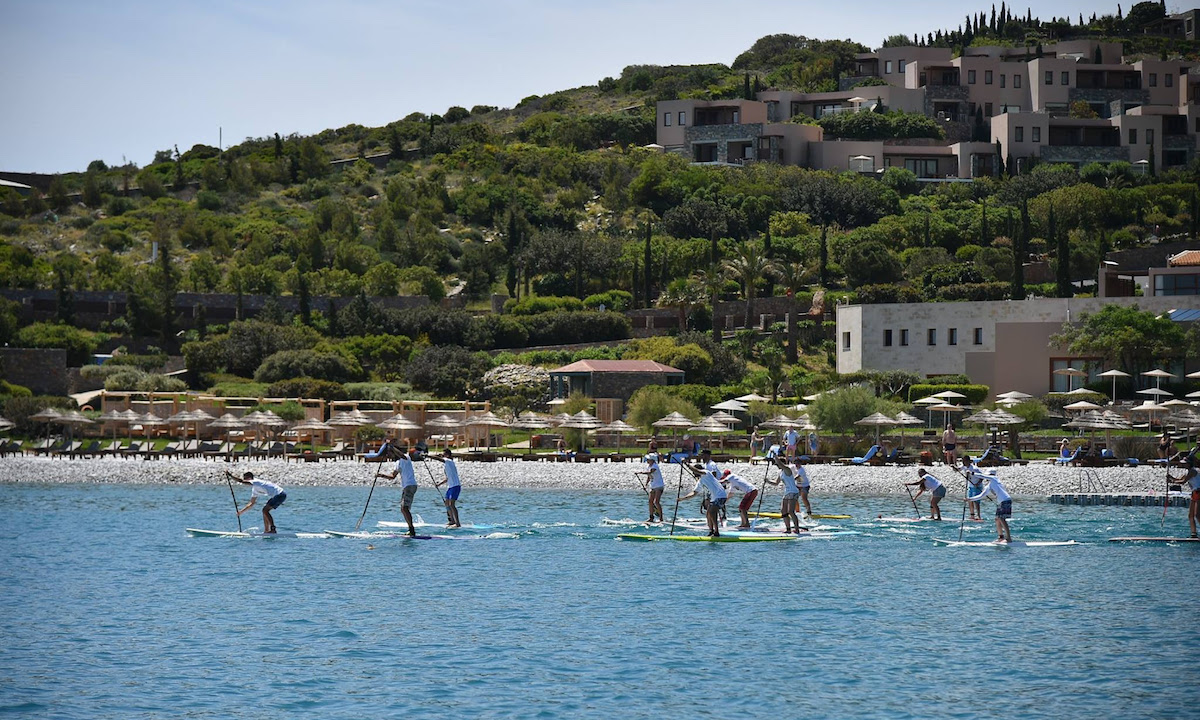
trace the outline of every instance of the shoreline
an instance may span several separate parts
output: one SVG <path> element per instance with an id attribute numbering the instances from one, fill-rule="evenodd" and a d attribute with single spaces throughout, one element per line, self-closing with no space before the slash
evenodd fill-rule
<path id="1" fill-rule="evenodd" d="M 355 462 L 293 463 L 276 459 L 229 463 L 198 459 L 142 461 L 115 458 L 71 459 L 20 456 L 0 459 L 0 483 L 165 485 L 170 484 L 224 484 L 224 470 L 241 473 L 249 470 L 262 478 L 290 487 L 370 486 L 375 469 L 390 466 Z M 643 463 L 615 463 L 481 462 L 459 461 L 458 465 L 465 492 L 473 488 L 558 490 L 642 490 L 634 472 L 646 469 Z M 1041 463 L 999 469 L 999 477 L 1011 494 L 1029 497 L 1063 493 L 1094 492 L 1162 494 L 1165 472 L 1159 467 L 1078 469 Z M 902 483 L 915 481 L 918 466 L 861 467 L 836 465 L 807 465 L 814 495 L 907 495 Z M 767 466 L 732 463 L 723 465 L 760 488 Z M 963 477 L 945 466 L 937 465 L 925 468 L 948 485 L 951 494 L 961 494 Z M 444 477 L 439 463 L 430 462 L 416 468 L 419 486 L 428 487 L 431 473 L 439 482 Z M 679 469 L 664 465 L 664 477 L 669 490 L 679 483 Z M 685 493 L 693 484 L 687 474 L 683 479 Z M 1089 487 L 1085 473 L 1102 487 Z M 767 485 L 767 495 L 778 492 L 778 486 Z"/>

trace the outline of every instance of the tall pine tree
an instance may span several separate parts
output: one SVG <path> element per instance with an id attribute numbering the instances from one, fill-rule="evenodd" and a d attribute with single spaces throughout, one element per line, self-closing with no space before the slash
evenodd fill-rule
<path id="1" fill-rule="evenodd" d="M 1049 208 L 1047 226 L 1047 240 L 1055 244 L 1057 265 L 1056 274 L 1057 293 L 1059 297 L 1068 298 L 1074 296 L 1070 278 L 1070 261 L 1068 233 L 1058 233 L 1053 203 Z"/>

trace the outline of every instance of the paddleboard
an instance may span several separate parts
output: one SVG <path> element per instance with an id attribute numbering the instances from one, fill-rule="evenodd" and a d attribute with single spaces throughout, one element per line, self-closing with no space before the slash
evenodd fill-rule
<path id="1" fill-rule="evenodd" d="M 322 532 L 283 532 L 268 534 L 257 531 L 224 531 L 190 528 L 186 528 L 186 532 L 193 537 L 253 538 L 273 539 L 284 538 L 319 538 L 327 536 Z"/>
<path id="2" fill-rule="evenodd" d="M 775 541 L 790 541 L 798 539 L 796 535 L 772 535 L 768 534 L 740 535 L 725 534 L 715 537 L 696 535 L 660 535 L 621 533 L 617 537 L 624 540 L 643 541 L 679 541 L 702 542 L 752 542 Z"/>
<path id="3" fill-rule="evenodd" d="M 418 521 L 414 523 L 414 527 L 437 527 L 448 531 L 461 530 L 487 530 L 494 529 L 495 525 L 485 524 L 465 524 L 457 528 L 447 528 L 444 523 L 430 523 Z M 378 521 L 376 526 L 384 528 L 407 528 L 407 524 L 402 521 Z"/>
<path id="4" fill-rule="evenodd" d="M 1126 537 L 1114 537 L 1109 539 L 1110 542 L 1155 542 L 1200 543 L 1200 538 L 1190 537 L 1169 537 L 1147 536 L 1130 536 Z"/>
<path id="5" fill-rule="evenodd" d="M 1009 543 L 994 541 L 955 541 L 939 539 L 933 539 L 936 544 L 952 547 L 994 547 L 999 548 L 1022 547 L 1054 547 L 1078 545 L 1075 540 L 1063 541 L 1016 541 Z"/>
<path id="6" fill-rule="evenodd" d="M 846 514 L 814 514 L 806 517 L 814 519 L 851 519 L 853 516 Z M 782 515 L 777 512 L 756 512 L 750 511 L 747 516 L 752 517 L 781 519 Z"/>
<path id="7" fill-rule="evenodd" d="M 398 539 L 419 540 L 442 539 L 453 539 L 452 536 L 436 535 L 424 535 L 410 536 L 406 533 L 355 532 L 324 531 L 329 536 L 335 538 L 341 538 L 364 539 L 370 540 L 379 539 Z"/>
<path id="8" fill-rule="evenodd" d="M 885 517 L 881 516 L 874 519 L 878 522 L 903 523 L 934 522 L 952 522 L 944 519 L 940 521 L 935 520 L 929 517 L 916 518 L 906 517 Z"/>
<path id="9" fill-rule="evenodd" d="M 802 531 L 798 534 L 789 534 L 793 538 L 822 538 L 861 534 L 860 532 L 848 530 L 815 530 L 813 531 Z M 760 537 L 765 535 L 769 537 L 783 536 L 788 537 L 782 530 L 722 530 L 722 536 L 728 535 L 735 537 Z"/>

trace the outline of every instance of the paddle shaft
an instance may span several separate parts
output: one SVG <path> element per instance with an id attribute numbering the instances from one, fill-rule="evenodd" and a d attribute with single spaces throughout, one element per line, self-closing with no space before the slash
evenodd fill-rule
<path id="1" fill-rule="evenodd" d="M 364 519 L 372 497 L 375 486 L 379 477 L 379 472 L 376 470 L 363 511 L 355 526 L 355 531 L 359 530 Z"/>
<path id="2" fill-rule="evenodd" d="M 642 488 L 645 495 L 649 498 L 649 491 L 645 482 L 642 481 L 641 477 L 641 473 L 635 472 L 633 473 L 638 480 L 639 484 Z"/>
<path id="3" fill-rule="evenodd" d="M 669 535 L 673 535 L 676 523 L 678 509 L 680 501 L 682 485 L 683 471 L 684 469 L 682 460 L 681 459 L 679 477 L 677 487 L 677 494 L 674 507 L 672 520 Z"/>
<path id="4" fill-rule="evenodd" d="M 767 467 L 764 473 L 764 477 L 762 483 L 762 489 L 760 492 L 756 509 L 756 516 L 760 515 L 762 503 L 765 495 L 765 489 L 771 465 L 769 460 Z"/>
<path id="5" fill-rule="evenodd" d="M 235 493 L 232 487 L 232 474 L 225 470 L 225 474 L 227 478 L 227 484 L 231 493 L 231 498 L 235 508 L 235 516 L 237 520 L 239 532 L 242 532 L 242 525 L 240 521 L 240 515 Z"/>
<path id="6" fill-rule="evenodd" d="M 1164 508 L 1162 516 L 1160 520 L 1160 529 L 1165 527 L 1165 520 L 1167 515 L 1167 511 L 1169 506 L 1171 477 L 1169 471 L 1170 464 L 1170 459 L 1168 458 L 1165 468 L 1166 481 L 1164 495 Z"/>
<path id="7" fill-rule="evenodd" d="M 964 481 L 964 500 L 962 514 L 960 521 L 959 541 L 961 542 L 963 534 L 965 522 L 965 517 L 970 501 L 968 498 L 970 497 L 969 488 L 969 478 L 967 474 L 963 473 Z"/>
<path id="8" fill-rule="evenodd" d="M 911 490 L 907 484 L 905 484 L 906 491 L 910 498 L 910 501 L 919 520 L 922 517 L 916 504 L 915 499 L 912 494 Z"/>

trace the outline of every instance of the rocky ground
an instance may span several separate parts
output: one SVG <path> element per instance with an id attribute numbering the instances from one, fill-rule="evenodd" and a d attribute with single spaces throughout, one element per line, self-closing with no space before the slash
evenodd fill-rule
<path id="1" fill-rule="evenodd" d="M 0 482 L 169 484 L 176 483 L 198 484 L 224 482 L 223 470 L 239 472 L 252 471 L 263 478 L 287 486 L 368 486 L 378 465 L 349 461 L 310 463 L 261 460 L 230 463 L 193 459 L 149 460 L 106 458 L 72 460 L 40 457 L 0 457 Z M 474 487 L 560 489 L 640 489 L 633 473 L 646 467 L 640 463 L 458 462 L 464 490 Z M 1029 496 L 1079 492 L 1161 492 L 1164 476 L 1162 468 L 1105 468 L 1093 470 L 1059 467 L 1042 462 L 1000 469 L 998 475 L 1012 494 Z M 906 494 L 902 482 L 916 480 L 916 467 L 848 467 L 837 465 L 809 465 L 813 494 L 875 495 Z M 758 486 L 767 470 L 765 465 L 731 464 L 730 468 Z M 939 465 L 928 469 L 954 489 L 961 488 L 962 478 L 950 469 Z M 679 468 L 665 465 L 663 470 L 669 489 L 679 482 Z M 433 476 L 442 479 L 441 464 L 429 460 L 426 465 Z M 430 477 L 423 467 L 417 467 L 418 481 L 426 485 Z"/>

